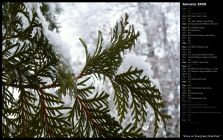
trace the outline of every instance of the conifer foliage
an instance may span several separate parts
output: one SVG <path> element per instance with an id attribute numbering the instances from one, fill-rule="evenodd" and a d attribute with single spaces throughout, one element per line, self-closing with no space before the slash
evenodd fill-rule
<path id="1" fill-rule="evenodd" d="M 143 123 L 145 123 L 147 114 L 146 109 L 147 105 L 151 106 L 154 112 L 155 117 L 154 126 L 154 136 L 156 136 L 161 121 L 165 124 L 166 119 L 171 117 L 163 113 L 159 110 L 164 107 L 160 91 L 155 86 L 151 84 L 150 79 L 142 74 L 143 71 L 133 67 L 127 68 L 125 73 L 117 74 L 117 71 L 122 62 L 122 57 L 128 49 L 132 49 L 139 35 L 135 30 L 134 25 L 129 25 L 127 13 L 113 28 L 109 48 L 103 48 L 103 39 L 102 34 L 99 30 L 95 53 L 91 54 L 88 51 L 88 46 L 84 40 L 80 39 L 85 49 L 86 55 L 86 63 L 83 69 L 79 75 L 74 75 L 71 70 L 61 57 L 45 35 L 43 26 L 39 19 L 36 9 L 32 9 L 32 12 L 28 12 L 26 6 L 22 3 L 3 3 L 2 8 L 3 15 L 2 24 L 2 125 L 3 137 L 144 137 L 141 130 Z M 95 77 L 99 80 L 109 79 L 114 89 L 114 100 L 118 114 L 118 119 L 111 117 L 108 100 L 109 94 L 104 91 L 95 93 L 95 89 L 94 84 L 86 84 L 91 77 Z M 129 109 L 132 109 L 133 123 L 129 123 L 124 129 L 121 125 Z M 62 99 L 62 95 L 69 94 L 73 101 L 72 107 L 65 107 Z M 20 93 L 18 99 L 15 99 L 13 95 L 15 90 Z M 22 18 L 26 18 L 28 26 L 23 25 Z M 48 89 L 57 89 L 55 93 Z M 64 113 L 64 109 L 69 113 Z"/>

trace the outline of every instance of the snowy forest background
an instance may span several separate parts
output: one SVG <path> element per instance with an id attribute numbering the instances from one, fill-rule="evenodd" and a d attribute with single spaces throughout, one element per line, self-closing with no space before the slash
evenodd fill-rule
<path id="1" fill-rule="evenodd" d="M 49 7 L 48 16 L 53 23 L 59 28 L 55 28 L 51 37 L 54 36 L 51 41 L 60 46 L 60 50 L 66 60 L 69 64 L 75 74 L 78 75 L 85 64 L 85 51 L 79 39 L 82 38 L 87 42 L 90 52 L 95 50 L 95 46 L 97 38 L 97 31 L 100 30 L 104 38 L 105 47 L 110 45 L 105 43 L 110 41 L 108 41 L 111 34 L 111 29 L 120 18 L 122 16 L 126 13 L 129 15 L 129 22 L 135 26 L 135 29 L 139 31 L 140 35 L 135 47 L 131 53 L 127 54 L 124 59 L 124 65 L 121 66 L 126 69 L 130 65 L 134 65 L 144 69 L 145 73 L 149 74 L 149 75 L 160 90 L 166 104 L 163 112 L 171 115 L 172 119 L 167 120 L 167 131 L 164 130 L 164 127 L 160 127 L 157 137 L 179 137 L 180 133 L 180 4 L 178 3 L 46 3 Z M 152 137 L 153 133 L 153 129 L 151 124 L 153 113 L 152 115 L 147 117 L 147 123 L 142 128 L 147 137 Z M 111 93 L 112 89 L 107 80 L 106 88 L 101 86 L 101 81 L 94 81 L 97 86 L 98 90 L 105 90 Z M 110 106 L 112 115 L 116 115 L 115 108 L 111 101 Z M 64 97 L 63 99 L 67 106 L 72 104 L 68 97 Z M 149 113 L 152 110 L 148 109 Z M 127 118 L 126 121 L 130 121 Z"/>

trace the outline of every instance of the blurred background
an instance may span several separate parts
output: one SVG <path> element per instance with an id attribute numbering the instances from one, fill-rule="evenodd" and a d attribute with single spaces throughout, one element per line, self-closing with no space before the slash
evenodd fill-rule
<path id="1" fill-rule="evenodd" d="M 68 60 L 75 74 L 78 75 L 85 63 L 85 54 L 84 49 L 79 40 L 79 38 L 83 38 L 87 43 L 90 50 L 94 50 L 97 38 L 97 32 L 98 30 L 102 31 L 106 47 L 106 41 L 110 40 L 111 29 L 120 18 L 126 13 L 129 15 L 129 23 L 134 25 L 136 30 L 140 31 L 140 36 L 137 41 L 136 46 L 133 50 L 137 56 L 141 56 L 145 58 L 146 62 L 152 66 L 151 68 L 153 72 L 153 78 L 158 80 L 161 88 L 161 92 L 166 105 L 162 111 L 172 116 L 172 119 L 167 121 L 167 130 L 165 131 L 163 127 L 160 128 L 157 137 L 180 137 L 180 3 L 165 3 L 161 2 L 157 3 L 150 3 L 145 3 L 44 3 L 42 9 L 45 13 L 44 14 L 47 19 L 50 23 L 50 29 L 59 34 L 61 38 L 66 44 L 65 48 L 70 51 L 64 55 L 69 55 Z M 147 137 L 153 137 L 152 128 L 146 125 L 143 130 Z M 148 115 L 147 121 L 153 116 Z M 109 85 L 105 88 L 112 88 Z"/>

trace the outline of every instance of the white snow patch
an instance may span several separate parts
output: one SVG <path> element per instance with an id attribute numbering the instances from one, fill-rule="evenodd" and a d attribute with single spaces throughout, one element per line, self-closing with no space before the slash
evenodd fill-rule
<path id="1" fill-rule="evenodd" d="M 9 51 L 11 55 L 9 56 L 13 56 L 17 48 L 18 47 L 14 47 L 10 49 L 9 50 Z"/>
<path id="2" fill-rule="evenodd" d="M 18 100 L 19 98 L 20 93 L 18 88 L 14 88 L 10 87 L 7 89 L 12 93 L 15 100 Z"/>
<path id="3" fill-rule="evenodd" d="M 73 102 L 72 97 L 68 94 L 64 95 L 66 96 L 62 95 L 62 100 L 64 103 L 65 108 L 66 107 L 70 107 L 71 106 Z"/>
<path id="4" fill-rule="evenodd" d="M 151 79 L 152 79 L 153 73 L 153 71 L 151 69 L 152 65 L 148 62 L 146 62 L 146 57 L 144 56 L 139 56 L 134 53 L 134 52 L 130 52 L 125 55 L 124 56 L 123 61 L 117 72 L 117 74 L 123 73 L 127 71 L 132 65 L 134 69 L 135 68 L 143 70 L 143 75 L 145 75 L 149 77 Z"/>
<path id="5" fill-rule="evenodd" d="M 118 23 L 118 31 L 116 32 L 120 33 L 122 29 L 122 27 L 120 21 Z"/>
<path id="6" fill-rule="evenodd" d="M 18 16 L 21 17 L 22 28 L 25 29 L 28 27 L 29 27 L 29 23 L 28 19 L 23 15 L 25 14 L 19 13 L 18 12 Z"/>
<path id="7" fill-rule="evenodd" d="M 110 25 L 112 25 L 112 27 L 117 23 L 115 22 L 120 22 L 120 17 L 122 16 L 119 11 L 117 14 L 113 15 L 110 19 Z"/>
<path id="8" fill-rule="evenodd" d="M 152 78 L 153 74 L 153 71 L 151 69 L 152 65 L 148 62 L 146 62 L 146 56 L 139 56 L 134 53 L 135 52 L 131 52 L 124 55 L 123 60 L 123 61 L 117 72 L 117 74 L 123 73 L 126 72 L 132 65 L 132 68 L 136 68 L 142 70 L 143 70 L 143 75 L 149 77 L 150 82 L 151 80 L 152 85 L 155 85 L 157 89 L 158 88 L 161 92 L 161 89 L 158 79 L 154 79 Z"/>
<path id="9" fill-rule="evenodd" d="M 173 94 L 169 94 L 168 99 L 169 97 L 170 102 L 171 101 L 174 99 L 174 95 Z"/>
<path id="10" fill-rule="evenodd" d="M 104 46 L 105 49 L 109 48 L 113 45 L 112 44 L 111 42 L 107 42 Z"/>
<path id="11" fill-rule="evenodd" d="M 151 123 L 146 123 L 148 124 L 145 124 L 142 128 L 143 131 L 147 131 L 149 127 L 149 124 Z"/>
<path id="12" fill-rule="evenodd" d="M 47 37 L 51 44 L 52 44 L 56 47 L 56 51 L 64 58 L 65 62 L 68 62 L 68 65 L 71 65 L 71 57 L 69 53 L 70 53 L 70 46 L 61 39 L 62 38 L 58 33 L 51 31 L 48 29 L 49 23 L 48 23 L 40 10 L 40 8 L 41 4 L 39 3 L 29 3 L 31 4 L 27 4 L 27 7 L 28 11 L 29 11 L 34 8 L 35 9 L 37 13 L 39 18 L 38 21 L 42 24 L 44 33 L 46 37 Z M 52 9 L 52 4 L 51 7 Z"/>
<path id="13" fill-rule="evenodd" d="M 87 47 L 88 51 L 88 54 L 89 52 L 90 56 L 93 56 L 96 50 L 96 47 L 91 45 L 92 44 L 87 44 L 88 48 Z M 87 42 L 86 41 L 86 43 L 87 43 Z"/>
<path id="14" fill-rule="evenodd" d="M 48 2 L 44 4 L 47 4 L 49 7 L 49 11 L 47 12 L 51 13 L 55 13 L 57 6 L 57 4 L 56 3 Z"/>
<path id="15" fill-rule="evenodd" d="M 15 128 L 12 127 L 12 125 L 9 125 L 9 128 L 11 133 L 15 133 L 16 132 Z"/>
<path id="16" fill-rule="evenodd" d="M 154 50 L 154 54 L 159 58 L 163 58 L 165 55 L 164 49 L 159 47 L 156 47 Z"/>
<path id="17" fill-rule="evenodd" d="M 49 40 L 51 44 L 52 44 L 57 48 L 58 54 L 59 52 L 61 56 L 62 55 L 65 60 L 65 62 L 69 62 L 69 64 L 71 64 L 70 60 L 71 60 L 70 54 L 69 45 L 62 40 L 60 35 L 58 33 L 50 31 L 51 30 L 45 30 L 45 34 Z"/>
<path id="18" fill-rule="evenodd" d="M 180 85 L 178 85 L 177 87 L 178 95 L 180 92 Z"/>
<path id="19" fill-rule="evenodd" d="M 160 92 L 162 92 L 158 79 L 150 79 L 152 83 L 152 84 L 156 86 L 156 88 L 158 88 Z"/>

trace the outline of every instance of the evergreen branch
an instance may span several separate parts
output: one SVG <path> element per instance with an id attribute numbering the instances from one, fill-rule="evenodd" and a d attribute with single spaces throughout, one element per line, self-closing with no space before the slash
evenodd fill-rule
<path id="1" fill-rule="evenodd" d="M 12 118 L 9 118 L 8 116 L 13 114 L 16 112 L 12 111 L 12 110 L 15 105 L 16 107 L 16 104 L 15 99 L 14 99 L 12 94 L 8 89 L 6 86 L 2 85 L 2 133 L 4 137 L 9 137 L 11 133 L 13 136 L 14 134 L 13 132 L 12 134 L 10 127 L 15 129 L 17 126 L 17 125 Z"/>
<path id="2" fill-rule="evenodd" d="M 10 39 L 12 39 L 12 37 L 8 36 L 2 36 L 2 41 Z"/>
<path id="3" fill-rule="evenodd" d="M 61 87 L 61 83 L 58 82 L 57 72 L 59 68 L 59 61 L 57 53 L 54 51 L 53 46 L 49 43 L 42 30 L 42 26 L 37 19 L 38 18 L 35 9 L 32 13 L 32 20 L 23 3 L 4 3 L 3 14 L 3 18 L 4 20 L 3 25 L 6 31 L 3 36 L 6 37 L 12 37 L 2 42 L 3 48 L 3 69 L 4 79 L 2 87 L 4 87 L 3 104 L 4 104 L 3 111 L 6 114 L 3 119 L 4 127 L 4 136 L 25 137 L 66 137 L 70 132 L 69 125 L 64 116 L 62 116 L 61 109 L 71 109 L 63 106 L 58 107 L 54 105 L 64 104 L 59 98 L 51 94 L 46 93 L 44 89 L 59 87 Z M 21 17 L 18 13 L 23 14 L 29 21 L 29 26 L 25 29 L 22 28 Z M 19 97 L 18 101 L 14 101 L 13 92 L 8 90 L 9 87 L 16 88 L 19 90 Z M 46 77 L 51 78 L 52 82 L 47 84 L 42 80 Z M 14 132 L 8 127 L 12 127 L 16 131 Z M 36 92 L 40 96 L 33 96 Z M 15 49 L 14 53 L 9 49 Z M 14 119 L 8 118 L 14 115 Z M 38 105 L 34 104 L 39 101 Z M 7 124 L 11 122 L 11 126 Z M 33 37 L 31 34 L 34 32 Z M 7 107 L 8 104 L 11 107 Z"/>
<path id="4" fill-rule="evenodd" d="M 17 130 L 15 133 L 15 136 L 18 137 L 29 137 L 28 133 L 29 129 L 32 125 L 33 124 L 29 121 L 33 119 L 35 114 L 34 113 L 36 108 L 33 105 L 36 99 L 35 98 L 31 93 L 22 88 L 20 88 L 20 96 L 18 102 L 16 103 L 19 105 L 15 107 L 15 114 L 18 114 L 16 118 L 17 121 L 16 121 L 18 129 Z"/>
<path id="5" fill-rule="evenodd" d="M 122 130 L 121 135 L 122 137 L 127 138 L 140 138 L 144 137 L 141 131 L 141 128 L 137 128 L 134 124 L 133 127 L 131 123 L 130 123 Z"/>
<path id="6" fill-rule="evenodd" d="M 100 78 L 100 74 L 104 75 L 110 78 L 112 78 L 116 73 L 116 72 L 122 61 L 121 53 L 122 51 L 123 54 L 126 49 L 131 49 L 131 48 L 135 43 L 139 35 L 139 32 L 135 33 L 134 26 L 130 24 L 129 28 L 127 27 L 128 23 L 128 16 L 126 13 L 125 18 L 126 19 L 121 19 L 120 23 L 116 23 L 116 25 L 114 29 L 113 30 L 111 40 L 111 46 L 108 48 L 103 50 L 103 39 L 102 34 L 99 30 L 98 34 L 98 38 L 96 46 L 96 49 L 92 57 L 89 53 L 88 55 L 87 47 L 86 43 L 81 39 L 81 41 L 85 49 L 86 55 L 86 64 L 81 73 L 81 74 L 86 75 L 94 74 L 98 77 Z"/>
<path id="7" fill-rule="evenodd" d="M 2 82 L 3 85 L 12 87 L 17 88 L 22 88 L 35 89 L 35 90 L 42 89 L 40 90 L 45 89 L 60 87 L 60 85 L 55 82 L 52 83 L 41 87 L 34 87 L 31 85 L 20 85 L 12 83 L 9 84 L 5 82 Z"/>
<path id="8" fill-rule="evenodd" d="M 107 100 L 108 96 L 109 95 L 104 92 L 100 93 L 96 93 L 93 98 L 89 98 L 89 94 L 92 94 L 92 90 L 95 88 L 92 85 L 86 88 L 78 89 L 78 93 L 76 97 L 75 104 L 74 102 L 73 108 L 69 113 L 69 118 L 73 118 L 75 116 L 76 120 L 78 120 L 76 123 L 74 130 L 77 132 L 81 132 L 81 134 L 77 137 L 113 137 L 118 135 L 118 131 L 122 128 L 121 127 L 118 122 L 113 119 L 108 113 L 109 109 L 108 108 L 108 104 Z M 78 83 L 80 84 L 78 85 L 84 85 L 84 83 L 90 78 L 88 78 Z M 71 119 L 73 122 L 75 124 L 74 120 Z"/>
<path id="9" fill-rule="evenodd" d="M 89 119 L 91 126 L 92 124 L 92 128 L 95 128 L 100 131 L 103 131 L 103 128 L 99 127 L 101 126 L 99 125 L 94 121 L 92 116 L 91 115 L 89 111 L 89 109 L 81 100 L 77 95 L 77 98 L 76 98 L 81 107 L 85 113 L 87 118 L 88 121 Z"/>
<path id="10" fill-rule="evenodd" d="M 168 115 L 163 114 L 158 110 L 163 107 L 164 107 L 164 102 L 163 104 L 161 94 L 157 88 L 156 87 L 151 85 L 149 78 L 145 77 L 146 76 L 142 77 L 142 70 L 138 70 L 136 69 L 132 70 L 132 67 L 130 67 L 127 72 L 120 74 L 115 76 L 115 80 L 112 83 L 115 90 L 115 104 L 117 105 L 117 109 L 120 117 L 120 121 L 122 121 L 124 116 L 127 112 L 127 108 L 133 108 L 133 111 L 131 115 L 133 115 L 133 119 L 135 123 L 134 125 L 137 125 L 140 121 L 142 125 L 145 121 L 146 115 L 145 111 L 147 102 L 153 109 L 155 115 L 155 119 L 154 126 L 155 126 L 154 133 L 154 137 L 157 133 L 157 131 L 159 127 L 157 122 L 160 122 L 160 116 L 165 126 L 165 120 L 172 118 Z M 129 98 L 130 94 L 132 98 L 132 99 L 130 107 L 128 106 Z"/>
<path id="11" fill-rule="evenodd" d="M 58 84 L 55 82 L 52 83 L 44 86 L 43 86 L 39 88 L 40 90 L 45 89 L 53 88 L 60 87 L 60 84 Z"/>
<path id="12" fill-rule="evenodd" d="M 60 101 L 58 97 L 53 95 L 49 93 L 44 92 L 43 90 L 39 90 L 38 94 L 39 96 L 39 103 L 38 105 L 39 109 L 37 112 L 35 119 L 32 119 L 31 121 L 34 125 L 35 123 L 35 127 L 31 127 L 31 129 L 29 132 L 30 135 L 35 135 L 35 133 L 36 133 L 38 137 L 64 137 L 68 135 L 66 134 L 71 132 L 70 127 L 69 129 L 70 124 L 65 120 L 66 118 L 62 116 L 62 114 L 60 111 L 60 110 L 69 109 L 62 106 L 60 107 L 56 107 L 58 106 L 50 107 L 55 103 L 58 105 L 64 102 L 57 102 Z M 36 121 L 37 123 L 34 122 Z"/>
<path id="13" fill-rule="evenodd" d="M 160 93 L 156 87 L 151 85 L 148 77 L 142 77 L 142 70 L 129 68 L 127 72 L 116 75 L 118 69 L 122 62 L 122 53 L 124 54 L 127 49 L 131 49 L 134 45 L 139 35 L 135 30 L 133 25 L 128 25 L 128 14 L 117 23 L 112 31 L 110 43 L 110 48 L 103 49 L 104 42 L 101 31 L 98 32 L 98 36 L 95 52 L 91 56 L 88 51 L 87 45 L 83 39 L 80 40 L 85 49 L 86 57 L 86 64 L 80 74 L 76 76 L 72 73 L 70 68 L 63 61 L 59 61 L 60 57 L 54 49 L 54 45 L 50 44 L 47 38 L 44 34 L 42 25 L 39 21 L 35 8 L 30 14 L 23 3 L 4 3 L 3 8 L 3 33 L 2 37 L 3 71 L 3 86 L 2 98 L 3 108 L 3 124 L 2 128 L 4 137 L 142 137 L 141 128 L 138 128 L 138 124 L 145 122 L 146 113 L 145 109 L 148 103 L 153 108 L 155 116 L 154 129 L 154 137 L 159 129 L 158 123 L 165 120 L 171 117 L 158 111 L 165 106 Z M 86 82 L 91 78 L 79 79 L 88 75 L 94 76 L 99 79 L 107 77 L 110 79 L 115 90 L 115 103 L 117 107 L 119 117 L 119 121 L 117 121 L 109 115 L 108 100 L 108 94 L 104 92 L 98 92 L 92 97 L 94 88 L 93 84 L 87 86 Z M 128 109 L 133 108 L 132 116 L 135 123 L 130 123 L 123 130 L 119 122 L 124 120 Z M 65 107 L 61 99 L 62 94 L 65 96 L 68 92 L 74 101 L 73 108 Z M 13 97 L 14 91 L 9 90 L 10 87 L 18 89 L 19 95 L 18 102 Z M 55 88 L 60 87 L 56 92 L 58 96 L 48 93 L 46 89 Z M 24 29 L 21 15 L 28 20 L 29 25 Z M 69 109 L 67 115 L 61 111 Z M 43 81 L 50 79 L 47 83 Z M 78 89 L 80 85 L 84 88 Z"/>
<path id="14" fill-rule="evenodd" d="M 41 92 L 37 92 L 41 94 L 39 94 L 40 100 L 40 105 L 41 103 L 40 107 L 41 105 L 40 111 L 42 115 L 43 119 L 42 122 L 45 126 L 46 127 L 46 131 L 48 132 L 49 137 L 52 137 L 52 131 L 50 127 L 49 128 L 48 115 L 46 109 L 46 105 L 44 101 L 45 100 L 44 97 L 44 92 L 41 88 L 40 91 Z"/>

